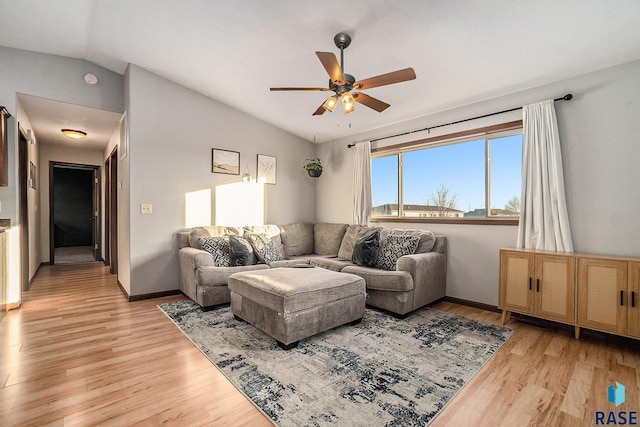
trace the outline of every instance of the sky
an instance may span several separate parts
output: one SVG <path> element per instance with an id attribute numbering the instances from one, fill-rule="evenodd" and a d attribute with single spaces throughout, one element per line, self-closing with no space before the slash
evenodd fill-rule
<path id="1" fill-rule="evenodd" d="M 403 153 L 403 204 L 429 204 L 429 198 L 442 185 L 448 188 L 451 194 L 457 195 L 456 209 L 467 211 L 485 207 L 485 139 L 478 140 Z M 509 200 L 515 196 L 520 198 L 521 188 L 522 135 L 513 135 L 490 140 L 491 207 L 503 209 Z M 397 155 L 372 159 L 372 188 L 373 206 L 398 202 Z"/>

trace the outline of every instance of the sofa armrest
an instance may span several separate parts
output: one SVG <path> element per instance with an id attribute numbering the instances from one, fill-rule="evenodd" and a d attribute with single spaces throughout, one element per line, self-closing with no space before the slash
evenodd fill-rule
<path id="1" fill-rule="evenodd" d="M 446 254 L 435 252 L 428 252 L 419 254 L 407 255 L 400 257 L 397 262 L 396 267 L 396 271 L 405 271 L 411 274 L 414 282 L 414 292 L 412 309 L 416 309 L 446 296 Z"/>
<path id="2" fill-rule="evenodd" d="M 194 301 L 198 301 L 197 294 L 196 271 L 197 268 L 205 266 L 214 266 L 213 256 L 209 253 L 203 250 L 197 249 L 190 247 L 185 247 L 178 250 L 179 270 L 179 287 L 182 292 Z"/>

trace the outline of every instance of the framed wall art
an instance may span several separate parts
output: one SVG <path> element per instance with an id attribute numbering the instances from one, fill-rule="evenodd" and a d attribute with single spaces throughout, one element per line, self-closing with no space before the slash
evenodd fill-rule
<path id="1" fill-rule="evenodd" d="M 240 152 L 212 148 L 212 173 L 217 173 L 239 175 L 240 173 Z"/>
<path id="2" fill-rule="evenodd" d="M 257 181 L 260 183 L 272 184 L 276 184 L 277 166 L 277 157 L 259 154 L 257 156 Z"/>

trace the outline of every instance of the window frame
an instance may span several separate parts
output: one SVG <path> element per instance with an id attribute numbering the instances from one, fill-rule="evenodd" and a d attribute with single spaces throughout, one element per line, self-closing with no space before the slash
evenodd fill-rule
<path id="1" fill-rule="evenodd" d="M 519 225 L 519 218 L 507 217 L 493 217 L 487 216 L 486 206 L 489 206 L 490 196 L 490 149 L 488 145 L 488 140 L 511 135 L 523 130 L 523 120 L 518 120 L 500 124 L 467 130 L 383 147 L 371 149 L 371 159 L 398 154 L 398 216 L 377 216 L 372 212 L 371 222 L 378 223 L 388 222 L 393 223 L 427 223 L 450 224 L 499 225 Z M 407 152 L 470 141 L 476 139 L 485 139 L 485 218 L 462 218 L 402 217 L 403 205 L 403 178 L 403 153 Z"/>

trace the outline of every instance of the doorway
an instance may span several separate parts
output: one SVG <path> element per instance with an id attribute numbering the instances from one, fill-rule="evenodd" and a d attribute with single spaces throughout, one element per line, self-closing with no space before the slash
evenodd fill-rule
<path id="1" fill-rule="evenodd" d="M 111 274 L 117 274 L 118 270 L 118 255 L 117 248 L 118 244 L 117 233 L 117 198 L 117 178 L 118 152 L 116 146 L 105 162 L 105 254 L 104 263 L 109 266 L 109 270 Z"/>
<path id="2" fill-rule="evenodd" d="M 29 272 L 29 224 L 28 201 L 28 186 L 29 172 L 30 168 L 28 154 L 28 138 L 23 128 L 18 123 L 18 153 L 19 161 L 18 165 L 19 185 L 19 218 L 20 230 L 19 234 L 20 248 L 20 260 L 21 270 L 20 275 L 21 289 L 26 292 L 29 288 L 30 283 Z"/>
<path id="3" fill-rule="evenodd" d="M 100 166 L 50 162 L 50 264 L 68 264 L 101 260 L 100 243 L 101 239 L 100 226 Z"/>

